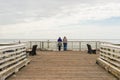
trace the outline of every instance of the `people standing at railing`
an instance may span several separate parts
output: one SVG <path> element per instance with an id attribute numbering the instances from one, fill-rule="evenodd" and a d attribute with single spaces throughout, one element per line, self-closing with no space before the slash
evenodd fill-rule
<path id="1" fill-rule="evenodd" d="M 63 39 L 63 43 L 64 51 L 68 50 L 67 49 L 67 39 L 65 35 Z"/>
<path id="2" fill-rule="evenodd" d="M 58 50 L 61 51 L 62 44 L 62 40 L 60 36 L 57 41 L 58 43 Z"/>

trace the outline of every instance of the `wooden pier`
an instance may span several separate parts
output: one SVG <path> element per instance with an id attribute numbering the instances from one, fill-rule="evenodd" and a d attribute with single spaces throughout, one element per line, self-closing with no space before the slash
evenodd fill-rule
<path id="1" fill-rule="evenodd" d="M 96 59 L 98 58 L 99 54 L 87 54 L 87 52 L 73 51 L 60 51 L 62 52 L 54 51 L 38 51 L 36 56 L 30 56 L 31 61 L 30 64 L 25 67 L 24 67 L 18 72 L 14 74 L 8 78 L 6 79 L 9 80 L 118 80 L 115 77 L 106 71 L 98 65 L 96 63 Z"/>

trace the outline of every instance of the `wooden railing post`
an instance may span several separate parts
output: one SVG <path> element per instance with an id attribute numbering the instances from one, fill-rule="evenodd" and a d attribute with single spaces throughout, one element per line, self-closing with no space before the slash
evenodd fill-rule
<path id="1" fill-rule="evenodd" d="M 30 41 L 30 48 L 32 48 L 32 41 Z"/>
<path id="2" fill-rule="evenodd" d="M 96 51 L 97 49 L 97 40 L 96 42 Z"/>
<path id="3" fill-rule="evenodd" d="M 42 49 L 44 49 L 44 42 L 42 40 Z"/>
<path id="4" fill-rule="evenodd" d="M 81 51 L 81 41 L 79 41 L 79 51 Z"/>

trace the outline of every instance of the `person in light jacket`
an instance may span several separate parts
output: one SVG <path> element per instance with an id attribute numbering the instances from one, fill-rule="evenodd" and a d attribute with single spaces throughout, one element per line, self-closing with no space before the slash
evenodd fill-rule
<path id="1" fill-rule="evenodd" d="M 65 35 L 63 39 L 63 43 L 64 51 L 68 50 L 67 49 L 67 39 Z"/>

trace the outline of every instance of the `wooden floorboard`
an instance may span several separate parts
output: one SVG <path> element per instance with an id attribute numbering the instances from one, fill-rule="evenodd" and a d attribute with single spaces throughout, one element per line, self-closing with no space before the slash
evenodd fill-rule
<path id="1" fill-rule="evenodd" d="M 29 57 L 31 58 L 31 60 L 30 64 L 23 68 L 18 72 L 13 75 L 6 80 L 117 80 L 117 79 L 98 65 L 96 63 L 96 59 L 98 58 L 99 54 L 87 54 L 86 52 L 68 51 L 55 52 L 45 51 L 38 51 L 36 56 Z"/>

